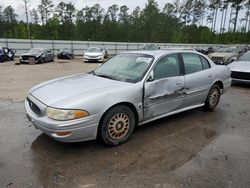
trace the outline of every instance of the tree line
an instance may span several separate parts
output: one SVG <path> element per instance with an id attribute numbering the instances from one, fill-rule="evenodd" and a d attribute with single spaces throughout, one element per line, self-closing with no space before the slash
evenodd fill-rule
<path id="1" fill-rule="evenodd" d="M 61 2 L 55 6 L 51 0 L 42 0 L 36 9 L 30 9 L 29 0 L 23 0 L 24 13 L 26 15 L 24 20 L 18 21 L 18 16 L 12 6 L 8 6 L 4 8 L 0 6 L 0 38 L 24 38 L 41 39 L 64 40 L 77 40 L 135 42 L 157 42 L 182 43 L 250 43 L 250 0 L 226 0 L 222 1 L 216 0 L 175 0 L 171 3 L 167 3 L 161 11 L 156 0 L 148 0 L 147 4 L 142 8 L 138 6 L 131 11 L 127 5 L 119 6 L 115 4 L 109 7 L 106 11 L 98 4 L 91 6 L 86 6 L 79 10 L 72 2 L 67 3 Z M 244 13 L 244 18 L 239 19 L 239 13 Z M 221 16 L 218 16 L 219 12 Z"/>

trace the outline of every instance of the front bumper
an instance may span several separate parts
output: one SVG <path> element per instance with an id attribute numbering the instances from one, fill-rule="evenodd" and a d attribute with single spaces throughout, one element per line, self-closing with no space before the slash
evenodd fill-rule
<path id="1" fill-rule="evenodd" d="M 53 120 L 44 115 L 45 110 L 47 106 L 41 102 L 31 95 L 29 95 L 28 98 L 41 109 L 41 115 L 39 115 L 33 112 L 26 98 L 25 102 L 25 106 L 28 119 L 32 122 L 35 127 L 36 128 L 40 130 L 52 138 L 59 141 L 66 142 L 77 142 L 96 139 L 98 127 L 99 117 L 98 115 L 94 116 L 91 116 L 74 120 L 66 121 L 59 121 Z M 56 133 L 61 133 L 64 132 L 68 132 L 72 133 L 66 136 L 60 136 Z"/>
<path id="2" fill-rule="evenodd" d="M 25 63 L 29 64 L 31 62 L 28 60 L 19 59 L 19 62 L 22 63 L 27 64 Z M 39 60 L 34 60 L 35 65 L 36 64 L 39 63 Z"/>
<path id="3" fill-rule="evenodd" d="M 236 71 L 232 70 L 231 73 L 231 75 L 233 82 L 250 83 L 250 72 Z"/>
<path id="4" fill-rule="evenodd" d="M 95 57 L 97 58 L 91 57 L 84 57 L 84 61 L 86 62 L 90 61 L 94 61 L 103 62 L 104 60 L 104 58 L 102 57 Z"/>
<path id="5" fill-rule="evenodd" d="M 246 83 L 250 84 L 250 80 L 240 79 L 232 78 L 232 82 L 245 83 Z"/>

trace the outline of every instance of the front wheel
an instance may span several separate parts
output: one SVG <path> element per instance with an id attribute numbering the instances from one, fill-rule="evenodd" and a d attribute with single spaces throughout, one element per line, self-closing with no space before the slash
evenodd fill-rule
<path id="1" fill-rule="evenodd" d="M 113 108 L 110 109 L 104 116 L 100 125 L 99 132 L 99 136 L 103 142 L 107 145 L 112 146 L 116 146 L 125 143 L 130 137 L 134 130 L 135 124 L 135 116 L 133 112 L 129 107 L 125 106 L 121 105 L 123 106 L 117 106 Z"/>
<path id="2" fill-rule="evenodd" d="M 207 98 L 205 102 L 205 108 L 210 111 L 213 111 L 216 107 L 219 102 L 220 98 L 220 87 L 216 84 L 214 84 L 211 88 L 208 94 Z"/>

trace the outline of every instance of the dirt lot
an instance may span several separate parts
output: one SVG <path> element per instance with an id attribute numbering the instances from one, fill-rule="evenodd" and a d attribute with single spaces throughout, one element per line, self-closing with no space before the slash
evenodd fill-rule
<path id="1" fill-rule="evenodd" d="M 24 99 L 27 94 L 28 90 L 33 86 L 41 82 L 52 79 L 73 74 L 77 74 L 87 72 L 91 70 L 96 67 L 99 63 L 84 63 L 82 59 L 79 58 L 74 60 L 59 60 L 55 59 L 55 62 L 36 65 L 14 65 L 16 61 L 0 63 L 0 98 L 8 99 L 12 99 L 16 101 L 20 101 Z"/>
<path id="2" fill-rule="evenodd" d="M 250 87 L 246 85 L 235 85 L 222 97 L 219 105 L 215 112 L 207 112 L 201 108 L 189 111 L 153 122 L 136 129 L 131 139 L 124 145 L 112 148 L 104 146 L 94 141 L 70 144 L 56 142 L 34 128 L 25 117 L 24 105 L 22 101 L 30 87 L 42 81 L 60 76 L 84 72 L 94 68 L 98 64 L 84 64 L 78 60 L 66 63 L 55 63 L 39 65 L 24 65 L 16 66 L 12 63 L 8 62 L 0 65 L 0 152 L 0 187 L 75 187 L 79 188 L 98 187 L 153 187 L 158 188 L 181 187 L 250 187 L 250 178 Z"/>

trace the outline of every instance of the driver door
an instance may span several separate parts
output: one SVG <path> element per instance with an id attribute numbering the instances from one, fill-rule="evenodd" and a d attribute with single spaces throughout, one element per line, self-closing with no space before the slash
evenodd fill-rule
<path id="1" fill-rule="evenodd" d="M 183 107 L 184 99 L 183 91 L 184 89 L 184 77 L 181 71 L 179 58 L 178 54 L 172 54 L 164 57 L 159 60 L 153 70 L 153 79 L 149 79 L 145 84 L 144 101 L 144 120 L 148 120 L 165 114 L 175 110 L 177 110 Z"/>

